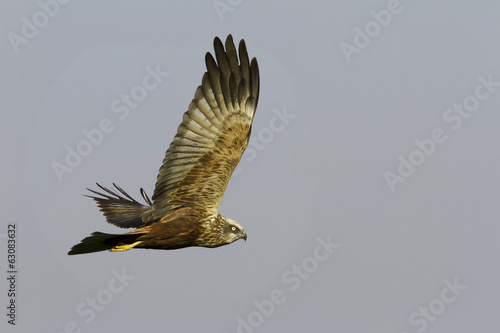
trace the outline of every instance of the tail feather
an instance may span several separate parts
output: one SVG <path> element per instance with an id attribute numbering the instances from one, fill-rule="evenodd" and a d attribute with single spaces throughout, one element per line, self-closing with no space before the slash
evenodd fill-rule
<path id="1" fill-rule="evenodd" d="M 68 255 L 73 255 L 97 252 L 108 250 L 112 250 L 116 247 L 118 249 L 124 250 L 129 249 L 135 246 L 136 240 L 145 233 L 127 234 L 110 234 L 99 232 L 94 232 L 90 236 L 85 238 L 78 244 L 74 245 L 68 253 Z"/>
<path id="2" fill-rule="evenodd" d="M 107 222 L 121 228 L 138 228 L 147 225 L 152 214 L 152 205 L 151 201 L 143 189 L 141 187 L 141 193 L 144 199 L 149 206 L 144 205 L 135 200 L 117 185 L 113 183 L 115 187 L 123 196 L 120 195 L 105 187 L 98 183 L 95 183 L 103 190 L 109 194 L 102 193 L 89 189 L 87 190 L 99 196 L 86 195 L 96 201 L 98 206 L 105 217 Z"/>

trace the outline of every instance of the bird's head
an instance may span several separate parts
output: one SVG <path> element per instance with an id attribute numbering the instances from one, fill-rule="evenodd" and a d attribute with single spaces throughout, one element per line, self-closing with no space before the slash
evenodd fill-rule
<path id="1" fill-rule="evenodd" d="M 227 218 L 223 218 L 225 223 L 223 223 L 222 230 L 222 235 L 223 241 L 227 244 L 229 244 L 240 239 L 244 239 L 246 242 L 247 236 L 247 235 L 242 226 L 237 222 L 231 219 Z"/>

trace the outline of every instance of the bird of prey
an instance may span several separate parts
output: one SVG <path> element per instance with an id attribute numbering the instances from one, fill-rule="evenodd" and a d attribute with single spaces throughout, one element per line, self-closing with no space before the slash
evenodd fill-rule
<path id="1" fill-rule="evenodd" d="M 70 249 L 68 254 L 72 255 L 104 251 L 125 251 L 133 248 L 154 249 L 176 249 L 194 246 L 213 248 L 229 244 L 240 239 L 247 240 L 247 235 L 240 223 L 219 214 L 219 208 L 224 191 L 233 172 L 248 144 L 259 95 L 259 71 L 256 59 L 249 60 L 244 40 L 240 40 L 238 52 L 229 34 L 224 45 L 217 36 L 214 41 L 215 58 L 208 52 L 205 58 L 207 70 L 186 112 L 174 138 L 167 151 L 158 175 L 153 196 L 152 202 L 141 187 L 141 193 L 147 205 L 140 204 L 114 183 L 115 192 L 97 183 L 103 193 L 88 189 L 94 195 L 87 195 L 94 199 L 109 224 L 124 228 L 135 228 L 135 230 L 122 234 L 111 234 L 95 232 Z"/>

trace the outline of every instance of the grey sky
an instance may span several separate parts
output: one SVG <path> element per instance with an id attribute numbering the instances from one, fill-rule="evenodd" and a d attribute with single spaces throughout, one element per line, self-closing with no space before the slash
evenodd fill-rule
<path id="1" fill-rule="evenodd" d="M 17 224 L 17 263 L 16 328 L 7 323 L 8 281 L 1 278 L 2 331 L 93 332 L 163 331 L 168 332 L 495 332 L 499 325 L 500 290 L 498 205 L 499 185 L 500 25 L 497 15 L 500 5 L 462 1 L 374 1 L 364 2 L 232 1 L 226 0 L 201 2 L 109 1 L 105 4 L 44 0 L 1 5 L 2 98 L 2 221 L 0 232 L 0 267 L 7 267 L 7 224 Z M 224 39 L 230 32 L 236 41 L 245 38 L 249 55 L 258 59 L 261 77 L 261 92 L 250 145 L 224 196 L 220 212 L 244 225 L 249 240 L 216 249 L 191 248 L 174 251 L 133 250 L 122 253 L 100 253 L 70 257 L 66 255 L 70 247 L 94 231 L 123 232 L 105 222 L 93 201 L 82 195 L 97 182 L 109 187 L 114 181 L 138 200 L 141 186 L 151 195 L 162 159 L 205 71 L 204 54 L 213 51 L 213 37 Z"/>

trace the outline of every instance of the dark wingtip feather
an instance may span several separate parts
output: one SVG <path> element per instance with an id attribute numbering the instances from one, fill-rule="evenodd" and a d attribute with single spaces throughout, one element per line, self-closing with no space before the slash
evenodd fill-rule
<path id="1" fill-rule="evenodd" d="M 147 194 L 143 188 L 140 188 L 140 191 L 143 198 L 149 206 L 152 206 L 152 202 Z"/>
<path id="2" fill-rule="evenodd" d="M 251 85 L 252 89 L 251 94 L 255 99 L 255 108 L 257 108 L 258 100 L 259 100 L 260 84 L 260 78 L 258 62 L 257 62 L 256 58 L 253 58 L 251 62 L 251 81 L 252 79 Z"/>

